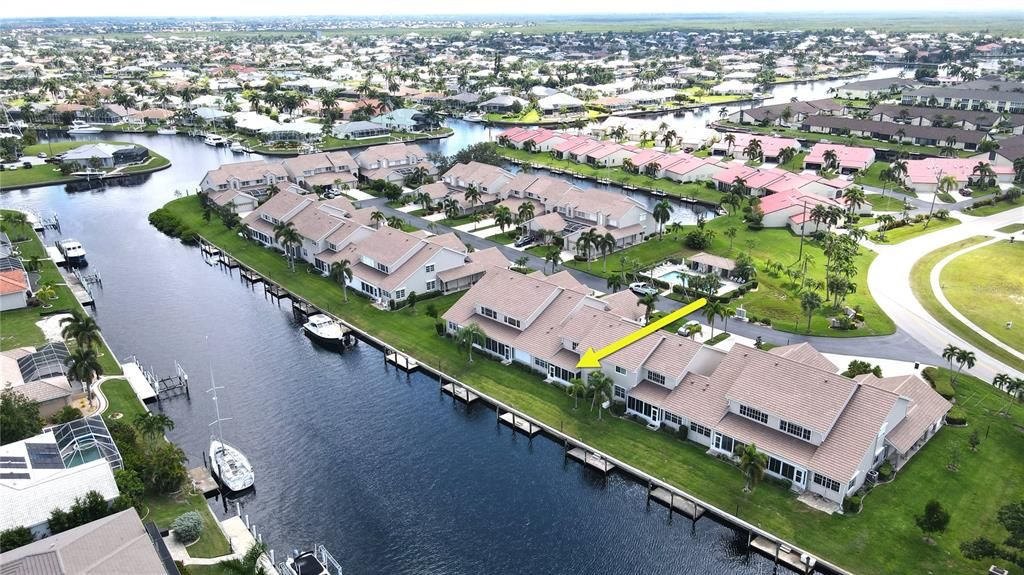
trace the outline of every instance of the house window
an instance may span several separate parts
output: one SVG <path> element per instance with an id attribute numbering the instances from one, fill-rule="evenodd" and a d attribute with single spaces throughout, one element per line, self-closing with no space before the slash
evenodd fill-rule
<path id="1" fill-rule="evenodd" d="M 576 372 L 572 372 L 553 364 L 549 364 L 548 368 L 548 372 L 550 376 L 567 382 L 578 375 Z"/>
<path id="2" fill-rule="evenodd" d="M 773 457 L 769 456 L 767 470 L 774 475 L 788 479 L 797 484 L 802 485 L 804 481 L 804 471 L 791 464 Z"/>
<path id="3" fill-rule="evenodd" d="M 433 273 L 435 270 L 435 264 L 429 264 L 425 266 L 425 272 L 428 273 Z"/>
<path id="4" fill-rule="evenodd" d="M 840 489 L 840 485 L 837 481 L 814 472 L 813 477 L 813 482 L 831 491 L 838 493 Z"/>
<path id="5" fill-rule="evenodd" d="M 613 388 L 613 392 L 615 399 L 626 399 L 626 393 L 625 389 L 620 386 L 616 385 Z"/>
<path id="6" fill-rule="evenodd" d="M 547 372 L 549 364 L 545 361 L 539 358 L 534 358 L 534 365 L 538 368 Z"/>
<path id="7" fill-rule="evenodd" d="M 520 321 L 517 319 L 506 316 L 505 319 L 505 323 L 511 326 L 516 328 L 520 328 Z"/>
<path id="8" fill-rule="evenodd" d="M 571 345 L 572 352 L 573 351 L 577 351 L 579 346 L 580 345 L 576 342 L 572 342 Z"/>
<path id="9" fill-rule="evenodd" d="M 766 424 L 768 420 L 768 415 L 761 411 L 745 405 L 740 405 L 739 411 L 741 415 L 748 418 L 759 422 L 763 424 Z"/>
<path id="10" fill-rule="evenodd" d="M 718 433 L 714 434 L 714 442 L 713 444 L 716 449 L 729 453 L 733 453 L 735 448 L 739 446 L 731 437 Z"/>
<path id="11" fill-rule="evenodd" d="M 704 426 L 694 422 L 691 422 L 689 427 L 691 431 L 700 435 L 707 437 L 711 437 L 711 432 L 710 428 Z"/>
<path id="12" fill-rule="evenodd" d="M 665 376 L 659 373 L 648 370 L 647 375 L 648 379 L 653 382 L 661 385 L 665 385 L 665 380 L 666 382 Z"/>
<path id="13" fill-rule="evenodd" d="M 783 420 L 780 420 L 779 429 L 789 434 L 803 439 L 809 442 L 811 434 L 809 430 L 794 423 Z"/>
<path id="14" fill-rule="evenodd" d="M 626 373 L 626 369 L 620 366 L 615 366 L 615 372 L 620 375 L 625 375 Z"/>
<path id="15" fill-rule="evenodd" d="M 426 283 L 426 289 L 429 291 L 433 291 L 437 289 L 437 281 L 435 280 L 431 280 L 427 282 Z"/>
<path id="16" fill-rule="evenodd" d="M 376 263 L 376 268 L 380 271 L 386 274 L 389 273 L 389 269 L 387 265 L 380 263 Z"/>
<path id="17" fill-rule="evenodd" d="M 482 315 L 491 319 L 497 320 L 498 316 L 497 312 L 489 308 L 485 307 L 481 307 L 481 315 Z"/>
<path id="18" fill-rule="evenodd" d="M 663 411 L 663 416 L 665 420 L 678 426 L 683 425 L 683 420 L 678 416 L 672 413 L 667 411 Z"/>

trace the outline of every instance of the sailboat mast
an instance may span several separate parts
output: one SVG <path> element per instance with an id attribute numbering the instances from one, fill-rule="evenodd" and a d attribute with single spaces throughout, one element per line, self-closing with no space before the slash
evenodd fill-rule
<path id="1" fill-rule="evenodd" d="M 221 445 L 221 449 L 223 449 L 224 443 L 223 439 L 222 420 L 219 410 L 219 404 L 216 385 L 211 361 L 210 369 L 211 383 L 211 390 L 213 393 L 213 399 L 215 404 L 216 420 L 218 431 L 218 438 Z"/>

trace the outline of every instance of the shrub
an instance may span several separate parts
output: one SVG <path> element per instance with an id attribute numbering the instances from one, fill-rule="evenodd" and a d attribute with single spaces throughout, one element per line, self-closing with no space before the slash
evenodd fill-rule
<path id="1" fill-rule="evenodd" d="M 441 336 L 445 335 L 446 328 L 444 320 L 439 319 L 435 321 L 435 329 L 438 335 Z"/>
<path id="2" fill-rule="evenodd" d="M 791 489 L 792 481 L 788 479 L 765 475 L 764 480 L 765 482 L 782 488 L 786 490 Z"/>
<path id="3" fill-rule="evenodd" d="M 842 506 L 844 512 L 849 513 L 855 513 L 859 511 L 861 506 L 862 496 L 855 494 L 855 495 L 846 497 L 844 498 Z"/>
<path id="4" fill-rule="evenodd" d="M 182 243 L 189 245 L 196 243 L 196 239 L 197 233 L 192 229 L 181 221 L 178 217 L 165 208 L 160 208 L 149 214 L 148 219 L 151 225 L 166 235 L 180 239 Z"/>
<path id="5" fill-rule="evenodd" d="M 950 425 L 956 425 L 961 426 L 967 424 L 967 418 L 963 411 L 957 406 L 953 406 L 945 417 L 946 423 Z"/>
<path id="6" fill-rule="evenodd" d="M 28 544 L 34 542 L 34 536 L 29 528 L 22 526 L 6 529 L 0 533 L 0 552 L 5 552 Z"/>
<path id="7" fill-rule="evenodd" d="M 82 411 L 72 406 L 68 405 L 64 407 L 51 418 L 54 424 L 61 424 L 70 422 L 82 418 Z"/>
<path id="8" fill-rule="evenodd" d="M 943 376 L 942 373 L 933 367 L 927 367 L 921 371 L 922 377 L 932 386 L 934 390 L 947 400 L 953 400 L 955 397 L 955 391 L 948 377 Z"/>
<path id="9" fill-rule="evenodd" d="M 881 464 L 878 470 L 879 478 L 883 480 L 889 480 L 892 476 L 894 471 L 891 463 L 888 459 Z"/>
<path id="10" fill-rule="evenodd" d="M 189 511 L 176 518 L 170 527 L 174 533 L 175 539 L 183 544 L 188 544 L 193 543 L 198 540 L 202 532 L 203 524 L 201 515 L 197 512 L 193 511 Z"/>

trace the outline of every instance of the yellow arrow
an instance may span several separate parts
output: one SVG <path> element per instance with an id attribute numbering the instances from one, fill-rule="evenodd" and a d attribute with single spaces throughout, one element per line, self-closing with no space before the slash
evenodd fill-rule
<path id="1" fill-rule="evenodd" d="M 657 331 L 663 327 L 703 307 L 707 302 L 706 298 L 701 298 L 679 309 L 608 345 L 596 351 L 589 347 L 577 364 L 577 368 L 601 368 L 600 360 L 645 337 Z"/>

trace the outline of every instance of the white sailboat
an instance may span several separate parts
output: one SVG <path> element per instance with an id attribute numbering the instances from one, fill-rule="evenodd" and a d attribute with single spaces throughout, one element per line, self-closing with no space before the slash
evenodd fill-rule
<path id="1" fill-rule="evenodd" d="M 251 465 L 243 452 L 223 441 L 223 433 L 222 422 L 231 418 L 221 418 L 217 390 L 224 388 L 215 386 L 211 365 L 211 389 L 207 392 L 211 392 L 215 407 L 217 419 L 209 425 L 217 425 L 217 436 L 211 436 L 209 454 L 213 474 L 228 491 L 235 492 L 240 492 L 254 486 L 254 473 Z"/>

